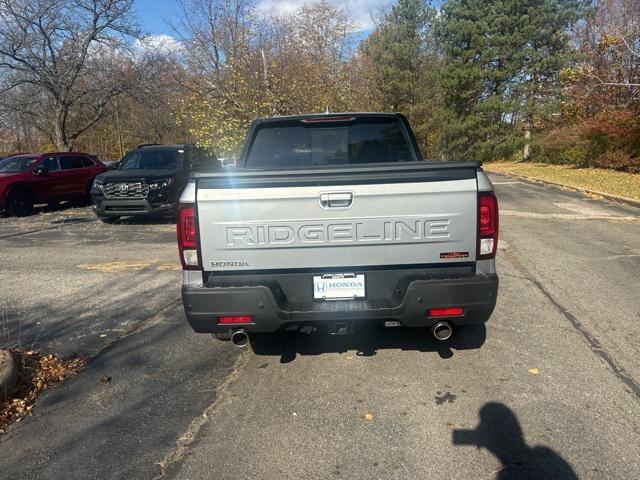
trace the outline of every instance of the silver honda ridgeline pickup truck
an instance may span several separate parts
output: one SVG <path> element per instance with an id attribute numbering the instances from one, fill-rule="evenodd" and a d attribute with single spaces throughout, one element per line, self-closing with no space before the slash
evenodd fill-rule
<path id="1" fill-rule="evenodd" d="M 215 173 L 193 175 L 181 197 L 177 225 L 180 256 L 184 272 L 182 294 L 187 319 L 196 332 L 209 333 L 243 346 L 251 335 L 283 331 L 348 333 L 357 322 L 377 322 L 383 325 L 430 328 L 436 339 L 447 340 L 456 326 L 487 322 L 495 306 L 498 286 L 495 264 L 498 236 L 498 206 L 491 183 L 477 162 L 424 162 L 407 119 L 399 114 L 349 113 L 287 117 L 259 120 L 252 124 L 237 168 Z"/>

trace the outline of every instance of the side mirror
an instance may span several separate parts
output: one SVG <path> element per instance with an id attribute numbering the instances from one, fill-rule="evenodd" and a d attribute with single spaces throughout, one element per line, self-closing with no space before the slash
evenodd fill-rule
<path id="1" fill-rule="evenodd" d="M 49 172 L 49 168 L 43 165 L 39 165 L 34 171 L 35 175 L 41 175 L 48 174 Z"/>

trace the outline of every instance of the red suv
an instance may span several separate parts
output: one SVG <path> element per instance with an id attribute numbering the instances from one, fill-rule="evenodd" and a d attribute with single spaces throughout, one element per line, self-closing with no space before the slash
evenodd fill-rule
<path id="1" fill-rule="evenodd" d="M 88 154 L 69 152 L 67 153 L 30 154 L 16 155 L 0 160 L 0 210 L 5 210 L 11 214 L 21 216 L 32 213 L 34 204 L 39 203 L 56 204 L 63 200 L 89 200 L 91 187 L 94 179 L 98 174 L 105 172 L 107 168 L 95 157 Z"/>

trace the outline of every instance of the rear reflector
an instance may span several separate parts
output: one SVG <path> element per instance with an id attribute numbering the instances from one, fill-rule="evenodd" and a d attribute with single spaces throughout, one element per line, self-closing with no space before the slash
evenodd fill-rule
<path id="1" fill-rule="evenodd" d="M 459 316 L 463 315 L 464 311 L 463 307 L 451 307 L 449 308 L 430 309 L 428 312 L 428 317 L 442 317 Z"/>
<path id="2" fill-rule="evenodd" d="M 251 316 L 218 316 L 218 324 L 246 324 L 253 323 L 255 317 Z"/>

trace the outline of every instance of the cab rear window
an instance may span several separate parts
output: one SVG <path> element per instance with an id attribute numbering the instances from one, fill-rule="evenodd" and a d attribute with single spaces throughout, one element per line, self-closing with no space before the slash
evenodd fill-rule
<path id="1" fill-rule="evenodd" d="M 296 120 L 260 125 L 256 131 L 246 158 L 245 166 L 249 168 L 290 168 L 314 166 L 350 164 L 363 164 L 414 161 L 411 144 L 402 122 L 397 118 L 392 117 L 370 118 L 342 117 L 335 121 L 327 121 L 321 117 L 312 117 L 307 120 Z"/>

